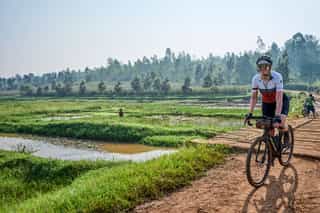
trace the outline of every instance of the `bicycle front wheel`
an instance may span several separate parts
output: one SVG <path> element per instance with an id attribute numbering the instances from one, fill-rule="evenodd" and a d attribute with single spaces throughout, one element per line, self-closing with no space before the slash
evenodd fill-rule
<path id="1" fill-rule="evenodd" d="M 267 138 L 262 137 L 258 137 L 251 145 L 248 151 L 246 162 L 246 173 L 248 181 L 251 185 L 255 187 L 259 187 L 264 184 L 269 172 L 271 163 L 271 157 L 269 151 L 270 151 L 269 147 L 269 143 Z"/>
<path id="2" fill-rule="evenodd" d="M 280 155 L 279 162 L 281 165 L 285 166 L 289 165 L 290 159 L 292 158 L 294 145 L 294 135 L 293 130 L 291 125 L 289 125 L 288 128 L 288 136 L 285 140 L 284 135 L 285 134 L 281 134 L 284 136 L 282 136 L 280 141 L 281 143 L 281 151 Z"/>

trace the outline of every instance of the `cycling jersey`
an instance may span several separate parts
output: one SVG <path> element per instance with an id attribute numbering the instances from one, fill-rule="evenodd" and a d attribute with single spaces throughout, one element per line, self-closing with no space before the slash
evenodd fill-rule
<path id="1" fill-rule="evenodd" d="M 307 97 L 305 101 L 306 106 L 313 106 L 313 104 L 315 101 L 313 97 Z"/>
<path id="2" fill-rule="evenodd" d="M 252 90 L 255 91 L 259 90 L 262 96 L 262 112 L 264 116 L 273 117 L 275 116 L 276 104 L 276 92 L 279 91 L 283 91 L 283 84 L 282 75 L 279 73 L 275 71 L 271 71 L 271 79 L 268 81 L 263 81 L 260 74 L 257 74 L 253 77 L 252 82 Z M 283 97 L 283 101 L 282 105 L 281 114 L 286 115 L 288 115 L 289 111 L 289 99 L 284 92 Z"/>
<path id="3" fill-rule="evenodd" d="M 265 81 L 261 79 L 261 74 L 259 73 L 254 76 L 252 80 L 252 90 L 254 91 L 259 90 L 262 96 L 262 102 L 265 103 L 275 103 L 276 101 L 276 92 L 279 91 L 283 91 L 283 84 L 282 75 L 279 73 L 275 71 L 271 71 L 271 78 L 269 81 Z"/>

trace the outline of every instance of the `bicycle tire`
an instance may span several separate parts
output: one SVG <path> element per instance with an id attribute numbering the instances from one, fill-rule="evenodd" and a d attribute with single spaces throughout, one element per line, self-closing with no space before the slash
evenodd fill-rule
<path id="1" fill-rule="evenodd" d="M 281 151 L 279 159 L 279 163 L 283 166 L 288 166 L 292 157 L 293 153 L 294 145 L 294 136 L 293 129 L 291 125 L 289 125 L 288 128 L 288 132 L 290 136 L 289 137 L 291 141 L 290 142 L 290 149 L 288 157 L 288 159 L 286 160 L 283 159 L 283 151 L 281 148 Z"/>
<path id="2" fill-rule="evenodd" d="M 246 165 L 246 174 L 248 182 L 254 187 L 258 188 L 259 187 L 263 185 L 265 181 L 268 176 L 271 164 L 271 160 L 270 145 L 270 140 L 269 143 L 265 137 L 258 137 L 251 145 L 249 149 L 247 154 Z M 265 159 L 266 165 L 266 167 L 263 175 L 257 182 L 252 176 L 251 165 L 251 161 L 254 153 L 256 150 L 255 151 L 255 146 L 259 146 L 259 142 L 261 147 L 261 143 L 265 143 L 265 151 L 264 156 L 268 159 Z"/>

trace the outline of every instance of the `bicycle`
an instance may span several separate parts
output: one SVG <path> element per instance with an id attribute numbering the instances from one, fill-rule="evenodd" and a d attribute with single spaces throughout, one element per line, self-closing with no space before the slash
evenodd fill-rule
<path id="1" fill-rule="evenodd" d="M 291 125 L 288 126 L 288 141 L 286 142 L 284 141 L 284 137 L 282 132 L 278 130 L 278 134 L 275 134 L 275 129 L 273 126 L 273 118 L 262 116 L 252 116 L 245 120 L 245 124 L 252 126 L 251 119 L 256 119 L 256 128 L 263 129 L 263 136 L 257 137 L 250 147 L 247 154 L 246 165 L 246 175 L 249 183 L 256 188 L 262 186 L 268 176 L 271 165 L 274 166 L 274 161 L 278 156 L 279 163 L 283 166 L 288 166 L 290 161 L 293 154 L 294 141 L 294 137 L 293 130 Z M 255 176 L 255 166 L 262 171 L 257 172 L 256 178 Z M 252 159 L 254 164 L 252 166 Z"/>

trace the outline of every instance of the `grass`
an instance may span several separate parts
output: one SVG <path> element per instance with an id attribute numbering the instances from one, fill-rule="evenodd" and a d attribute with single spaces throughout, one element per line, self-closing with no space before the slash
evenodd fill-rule
<path id="1" fill-rule="evenodd" d="M 0 165 L 1 171 L 0 175 L 1 179 L 0 188 L 2 197 L 0 211 L 11 212 L 122 212 L 127 211 L 133 208 L 137 205 L 149 200 L 158 198 L 170 192 L 188 184 L 193 180 L 203 175 L 206 170 L 219 163 L 223 163 L 225 152 L 229 150 L 221 145 L 214 148 L 206 146 L 197 146 L 182 149 L 178 152 L 171 155 L 163 156 L 158 159 L 142 163 L 132 163 L 120 165 L 115 165 L 111 163 L 101 162 L 79 162 L 49 161 L 23 154 L 11 153 L 0 151 L 1 158 Z M 33 180 L 29 183 L 27 180 Z"/>
<path id="2" fill-rule="evenodd" d="M 158 136 L 148 136 L 142 139 L 141 143 L 154 146 L 162 146 L 175 147 L 179 147 L 188 143 L 191 142 L 192 139 L 198 138 L 200 137 L 194 136 L 184 136 L 166 135 L 162 135 Z"/>
<path id="3" fill-rule="evenodd" d="M 292 117 L 298 117 L 302 116 L 302 112 L 304 100 L 307 98 L 306 93 L 301 93 L 290 96 L 292 97 L 290 101 L 290 112 L 289 116 Z"/>
<path id="4" fill-rule="evenodd" d="M 0 151 L 0 212 L 5 212 L 4 210 L 15 204 L 25 201 L 34 197 L 40 196 L 63 188 L 71 184 L 76 179 L 91 170 L 95 170 L 101 168 L 110 169 L 111 167 L 123 165 L 126 163 L 124 162 L 116 162 L 98 161 L 94 162 L 88 161 L 70 161 L 52 160 L 35 157 L 28 154 L 4 151 Z"/>
<path id="5" fill-rule="evenodd" d="M 224 120 L 237 121 L 244 116 L 246 109 L 233 109 L 209 108 L 182 104 L 177 101 L 162 101 L 143 103 L 132 101 L 92 100 L 76 100 L 55 99 L 53 100 L 17 100 L 13 101 L 5 100 L 0 103 L 0 131 L 7 133 L 22 133 L 51 136 L 59 136 L 75 138 L 92 139 L 122 142 L 139 142 L 169 146 L 178 144 L 177 141 L 184 137 L 213 137 L 218 133 L 227 131 L 238 128 L 240 126 L 224 126 L 219 124 L 219 122 L 211 123 L 198 124 L 198 120 L 210 120 L 210 118 L 218 117 Z M 153 136 L 169 136 L 161 143 L 157 143 L 149 138 Z M 184 117 L 189 118 L 188 122 L 171 123 L 171 120 L 177 120 Z M 124 111 L 124 117 L 119 117 L 118 112 L 121 107 Z M 171 117 L 172 119 L 164 119 L 160 116 Z"/>
<path id="6" fill-rule="evenodd" d="M 43 159 L 20 153 L 0 151 L 0 212 L 123 212 L 132 210 L 135 206 L 151 199 L 155 199 L 182 187 L 204 174 L 205 171 L 217 164 L 222 163 L 229 149 L 221 145 L 211 147 L 200 145 L 196 146 L 187 146 L 181 149 L 176 153 L 143 163 L 94 161 L 95 162 L 81 161 L 77 162 Z M 238 126 L 233 127 L 208 124 L 201 125 L 191 119 L 197 120 L 204 118 L 240 119 L 248 111 L 244 109 L 235 109 L 211 108 L 200 106 L 191 106 L 182 104 L 177 101 L 165 101 L 141 103 L 134 101 L 91 100 L 76 100 L 55 99 L 51 100 L 1 100 L 0 105 L 0 132 L 13 132 L 55 136 L 136 142 L 155 145 L 180 147 L 184 145 L 194 138 L 205 138 L 213 136 L 218 133 L 238 128 Z M 303 97 L 295 96 L 291 101 L 291 115 L 298 115 Z M 177 118 L 188 118 L 188 122 L 171 123 L 161 116 Z M 117 114 L 119 108 L 124 108 L 125 116 L 120 118 Z M 76 116 L 80 117 L 76 119 L 64 119 Z M 45 118 L 54 118 L 49 120 Z"/>

